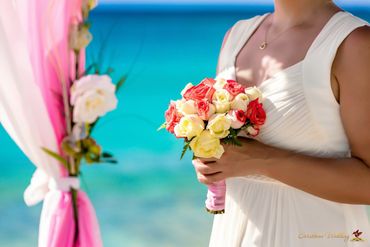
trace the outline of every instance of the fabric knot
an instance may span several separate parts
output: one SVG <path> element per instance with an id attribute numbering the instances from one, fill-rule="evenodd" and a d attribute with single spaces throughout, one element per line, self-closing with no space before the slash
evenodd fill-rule
<path id="1" fill-rule="evenodd" d="M 49 181 L 49 189 L 52 190 L 57 190 L 66 192 L 70 191 L 71 188 L 78 189 L 80 188 L 80 181 L 78 177 L 63 177 L 61 178 L 51 178 Z"/>

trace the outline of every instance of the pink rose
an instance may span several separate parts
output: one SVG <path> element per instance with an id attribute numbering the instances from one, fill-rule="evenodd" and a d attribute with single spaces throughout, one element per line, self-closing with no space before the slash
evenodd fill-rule
<path id="1" fill-rule="evenodd" d="M 210 78 L 206 78 L 199 84 L 195 86 L 191 87 L 187 90 L 186 91 L 183 96 L 186 100 L 192 100 L 196 101 L 206 99 L 211 102 L 215 90 L 213 87 L 216 81 L 215 80 Z"/>
<path id="2" fill-rule="evenodd" d="M 247 118 L 246 113 L 242 110 L 233 110 L 229 111 L 229 112 L 227 116 L 231 121 L 231 127 L 234 129 L 240 129 L 246 122 Z"/>
<path id="3" fill-rule="evenodd" d="M 182 115 L 177 111 L 176 107 L 176 103 L 173 101 L 171 101 L 168 109 L 165 113 L 166 124 L 166 128 L 170 133 L 174 133 L 174 129 L 176 125 L 180 122 Z"/>
<path id="4" fill-rule="evenodd" d="M 255 127 L 249 126 L 246 130 L 249 135 L 253 137 L 256 137 L 259 133 L 260 129 L 259 128 L 261 127 L 257 126 L 253 126 Z"/>
<path id="5" fill-rule="evenodd" d="M 208 100 L 204 99 L 202 100 L 200 100 L 196 101 L 196 107 L 198 115 L 202 120 L 208 120 L 215 112 L 215 106 L 212 105 Z"/>
<path id="6" fill-rule="evenodd" d="M 224 89 L 225 89 L 234 97 L 241 93 L 244 93 L 245 89 L 242 85 L 233 80 L 227 80 L 227 82 L 224 87 Z"/>

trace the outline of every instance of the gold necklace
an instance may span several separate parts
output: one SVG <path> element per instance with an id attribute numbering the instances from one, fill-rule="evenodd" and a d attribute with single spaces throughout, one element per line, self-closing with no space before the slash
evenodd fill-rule
<path id="1" fill-rule="evenodd" d="M 290 27 L 279 33 L 274 38 L 268 42 L 267 40 L 267 36 L 268 32 L 270 29 L 272 25 L 272 21 L 271 23 L 266 30 L 264 38 L 264 41 L 260 44 L 259 49 L 261 50 L 265 50 L 268 46 L 271 43 L 281 36 L 282 34 L 288 31 L 293 28 L 298 26 L 302 24 L 302 23 L 297 24 Z"/>

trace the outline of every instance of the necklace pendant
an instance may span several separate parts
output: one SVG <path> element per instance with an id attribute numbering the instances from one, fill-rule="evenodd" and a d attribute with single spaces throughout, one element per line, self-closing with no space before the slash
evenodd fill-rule
<path id="1" fill-rule="evenodd" d="M 263 50 L 267 48 L 267 42 L 263 41 L 265 42 L 261 43 L 261 45 L 259 47 L 260 50 Z"/>

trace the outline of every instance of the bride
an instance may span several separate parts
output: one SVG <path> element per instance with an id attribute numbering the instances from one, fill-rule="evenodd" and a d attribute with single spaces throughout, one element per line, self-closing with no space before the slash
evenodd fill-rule
<path id="1" fill-rule="evenodd" d="M 370 204 L 370 86 L 370 30 L 368 23 L 337 7 L 331 0 L 274 0 L 275 12 L 239 21 L 226 33 L 219 58 L 218 77 L 236 80 L 246 86 L 258 86 L 264 94 L 264 107 L 267 113 L 267 120 L 256 140 L 244 139 L 242 147 L 229 146 L 220 160 L 197 159 L 193 162 L 199 181 L 205 184 L 209 184 L 226 179 L 227 188 L 225 214 L 215 216 L 210 242 L 210 246 L 229 247 L 239 246 L 252 247 L 313 247 L 370 246 L 370 228 L 365 206 Z"/>

